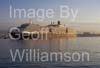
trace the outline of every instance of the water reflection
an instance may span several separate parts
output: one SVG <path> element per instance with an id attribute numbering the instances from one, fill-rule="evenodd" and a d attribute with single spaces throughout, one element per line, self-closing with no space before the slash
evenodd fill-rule
<path id="1" fill-rule="evenodd" d="M 81 38 L 66 39 L 62 39 L 46 40 L 37 40 L 39 41 L 29 40 L 27 41 L 23 40 L 15 41 L 7 39 L 8 40 L 2 39 L 0 39 L 0 63 L 4 64 L 6 63 L 8 64 L 12 62 L 10 60 L 9 49 L 13 48 L 12 49 L 16 48 L 14 49 L 18 48 L 23 49 L 27 48 L 26 49 L 28 48 L 31 49 L 29 48 L 34 49 L 40 49 L 42 51 L 53 52 L 53 51 L 57 52 L 61 51 L 62 52 L 67 52 L 65 51 L 70 52 L 74 52 L 76 51 L 81 52 L 86 51 L 90 53 L 90 62 L 88 64 L 86 63 L 82 64 L 84 63 L 79 64 L 81 65 L 85 65 L 84 64 L 87 65 L 95 65 L 93 64 L 97 65 L 100 64 L 100 59 L 99 61 L 100 57 L 100 37 L 85 37 L 83 38 L 79 37 Z M 60 65 L 62 64 L 66 65 L 66 63 L 60 63 Z M 51 65 L 55 64 L 53 63 L 54 64 L 49 64 Z M 71 62 L 70 66 L 72 64 Z"/>
<path id="2" fill-rule="evenodd" d="M 23 44 L 24 46 L 25 44 L 25 47 L 29 48 L 42 49 L 40 50 L 51 51 L 61 51 L 68 50 L 65 48 L 69 48 L 66 46 L 68 46 L 67 41 L 69 40 L 63 39 L 55 39 L 53 40 L 40 40 L 36 41 L 32 40 L 25 41 L 24 39 Z M 22 42 L 21 43 L 22 45 Z"/>

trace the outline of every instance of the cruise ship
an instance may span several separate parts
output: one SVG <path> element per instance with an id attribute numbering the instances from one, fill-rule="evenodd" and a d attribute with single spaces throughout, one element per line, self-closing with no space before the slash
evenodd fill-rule
<path id="1" fill-rule="evenodd" d="M 34 40 L 40 39 L 44 40 L 45 39 L 50 39 L 65 38 L 71 38 L 76 37 L 76 31 L 74 29 L 67 27 L 64 25 L 63 26 L 59 20 L 57 23 L 50 22 L 52 23 L 48 25 L 42 26 L 41 25 L 32 23 L 32 21 L 30 21 L 30 23 L 23 24 L 17 28 L 20 29 L 20 32 L 14 31 L 10 34 L 14 37 L 18 37 L 14 34 L 19 33 L 20 33 L 20 39 L 36 39 Z"/>

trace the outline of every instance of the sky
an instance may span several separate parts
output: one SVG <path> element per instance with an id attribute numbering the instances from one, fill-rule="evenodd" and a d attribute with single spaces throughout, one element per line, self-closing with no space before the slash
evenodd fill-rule
<path id="1" fill-rule="evenodd" d="M 87 31 L 85 30 L 89 31 L 100 32 L 99 28 L 100 30 L 100 0 L 0 0 L 0 30 L 4 30 L 8 29 L 13 26 L 18 26 L 24 23 L 28 22 L 29 19 L 27 18 L 10 18 L 9 15 L 9 8 L 10 4 L 13 8 L 23 8 L 27 10 L 31 8 L 34 9 L 48 9 L 50 8 L 55 10 L 56 12 L 54 17 L 50 19 L 46 18 L 42 21 L 44 22 L 37 22 L 36 18 L 32 19 L 34 23 L 35 22 L 36 24 L 40 24 L 43 25 L 48 24 L 52 21 L 57 22 L 55 21 L 59 20 L 63 23 L 61 24 L 66 24 L 66 25 L 74 27 L 72 28 L 76 28 L 76 30 L 82 31 Z M 59 16 L 59 6 L 61 6 L 62 5 L 67 5 L 68 7 L 74 9 L 72 10 L 78 9 L 78 13 L 74 21 L 71 21 L 70 18 L 71 17 L 62 19 Z"/>

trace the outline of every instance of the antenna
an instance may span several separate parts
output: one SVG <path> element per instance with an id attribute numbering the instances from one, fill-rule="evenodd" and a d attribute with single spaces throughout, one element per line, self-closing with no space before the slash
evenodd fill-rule
<path id="1" fill-rule="evenodd" d="M 29 23 L 32 24 L 33 23 L 31 18 L 30 20 L 29 18 Z"/>

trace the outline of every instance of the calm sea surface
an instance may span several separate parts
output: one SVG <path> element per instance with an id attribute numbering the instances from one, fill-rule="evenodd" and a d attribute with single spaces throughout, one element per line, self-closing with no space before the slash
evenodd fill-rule
<path id="1" fill-rule="evenodd" d="M 0 39 L 0 68 L 100 68 L 100 37 L 80 37 L 76 38 L 68 39 L 63 39 L 47 40 L 40 40 L 36 41 L 30 40 L 26 41 L 24 40 L 20 40 L 16 41 L 8 39 Z M 64 51 L 72 53 L 73 52 L 88 52 L 90 55 L 90 61 L 88 62 L 77 62 L 79 63 L 71 62 L 46 62 L 42 63 L 44 62 L 23 62 L 25 61 L 21 62 L 12 62 L 11 60 L 11 56 L 9 50 L 10 49 L 40 49 L 42 51 L 52 52 L 53 51 L 58 52 L 56 51 L 60 52 L 58 51 L 62 52 L 66 52 Z"/>

